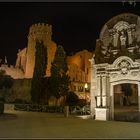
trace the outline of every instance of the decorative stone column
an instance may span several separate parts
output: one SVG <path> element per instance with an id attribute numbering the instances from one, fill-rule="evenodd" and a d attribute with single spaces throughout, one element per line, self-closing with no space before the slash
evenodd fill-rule
<path id="1" fill-rule="evenodd" d="M 97 102 L 96 104 L 96 98 L 95 100 L 96 96 L 96 69 L 94 61 L 94 55 L 93 58 L 89 60 L 91 63 L 91 81 L 90 96 L 90 107 L 91 117 L 94 117 L 95 115 L 95 110 L 96 106 Z"/>
<path id="2" fill-rule="evenodd" d="M 113 36 L 114 43 L 114 47 L 117 47 L 118 39 L 119 35 L 116 31 Z"/>
<path id="3" fill-rule="evenodd" d="M 110 100 L 109 105 L 110 109 L 109 107 L 109 112 L 110 120 L 114 120 L 114 101 L 113 88 L 114 85 L 112 83 L 110 86 L 110 95 L 109 102 Z"/>
<path id="4" fill-rule="evenodd" d="M 128 33 L 128 37 L 129 45 L 132 44 L 132 38 L 131 29 L 128 29 L 127 32 Z"/>
<path id="5" fill-rule="evenodd" d="M 140 81 L 138 84 L 138 107 L 140 113 Z"/>
<path id="6" fill-rule="evenodd" d="M 102 80 L 102 106 L 105 107 L 106 107 L 106 77 L 107 76 L 103 75 Z"/>
<path id="7" fill-rule="evenodd" d="M 99 72 L 97 78 L 97 83 L 98 81 L 97 88 L 98 89 L 97 96 L 97 106 L 95 110 L 96 115 L 95 118 L 97 120 L 108 120 L 109 116 L 109 111 L 107 107 L 107 79 L 106 74 L 103 74 L 106 72 Z"/>
<path id="8" fill-rule="evenodd" d="M 100 96 L 101 92 L 101 79 L 100 78 L 102 77 L 98 76 L 97 77 L 97 107 L 100 107 L 101 105 L 101 94 Z"/>

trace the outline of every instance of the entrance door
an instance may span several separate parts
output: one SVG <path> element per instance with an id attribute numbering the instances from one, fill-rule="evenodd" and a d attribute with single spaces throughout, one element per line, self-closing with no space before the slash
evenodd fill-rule
<path id="1" fill-rule="evenodd" d="M 139 120 L 138 105 L 138 85 L 136 84 L 124 83 L 122 84 L 114 85 L 113 89 L 114 95 L 114 120 L 123 121 L 137 121 Z"/>

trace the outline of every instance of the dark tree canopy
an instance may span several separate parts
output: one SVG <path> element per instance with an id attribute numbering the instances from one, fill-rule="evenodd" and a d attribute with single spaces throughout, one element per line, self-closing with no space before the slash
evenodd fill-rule
<path id="1" fill-rule="evenodd" d="M 0 90 L 7 89 L 11 88 L 13 84 L 13 78 L 10 76 L 5 74 L 7 73 L 3 70 L 0 70 Z M 3 114 L 4 112 L 4 105 L 5 95 L 4 94 L 6 93 L 2 94 L 4 93 L 0 93 L 0 114 Z"/>
<path id="2" fill-rule="evenodd" d="M 59 45 L 57 48 L 55 55 L 54 62 L 53 60 L 51 72 L 52 76 L 57 76 L 62 75 L 66 73 L 68 69 L 66 58 L 66 54 L 62 46 Z"/>
<path id="3" fill-rule="evenodd" d="M 52 64 L 51 71 L 51 76 L 50 80 L 51 88 L 52 95 L 56 97 L 57 99 L 62 96 L 64 96 L 68 93 L 69 89 L 69 82 L 70 84 L 69 75 L 68 77 L 67 72 L 68 68 L 66 58 L 66 54 L 62 46 L 59 45 L 57 48 L 55 55 L 54 60 Z"/>
<path id="4" fill-rule="evenodd" d="M 66 105 L 73 106 L 78 104 L 79 98 L 74 92 L 71 91 L 67 94 L 66 99 Z"/>
<path id="5" fill-rule="evenodd" d="M 6 74 L 4 70 L 0 70 L 0 89 L 7 88 L 11 88 L 13 84 L 13 78 L 11 76 L 7 75 Z"/>
<path id="6" fill-rule="evenodd" d="M 46 74 L 47 62 L 47 48 L 44 46 L 43 41 L 41 41 L 37 40 L 36 43 L 36 47 L 35 45 L 36 50 L 35 55 L 35 64 L 33 76 L 32 80 L 31 89 L 31 98 L 33 102 L 38 103 L 40 102 L 40 99 L 44 89 L 43 84 L 44 86 L 43 81 L 45 80 L 43 80 Z"/>

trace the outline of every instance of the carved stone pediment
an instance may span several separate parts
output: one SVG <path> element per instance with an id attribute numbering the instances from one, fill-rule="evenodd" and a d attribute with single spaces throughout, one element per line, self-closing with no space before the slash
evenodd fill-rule
<path id="1" fill-rule="evenodd" d="M 105 24 L 102 29 L 100 34 L 100 38 L 96 41 L 95 58 L 95 63 L 98 64 L 103 63 L 107 63 L 112 64 L 117 57 L 124 56 L 124 55 L 129 57 L 133 59 L 137 59 L 140 58 L 140 18 L 136 15 L 128 13 L 124 13 L 126 14 L 121 14 L 118 16 L 114 17 Z"/>
<path id="2" fill-rule="evenodd" d="M 130 69 L 130 67 L 131 67 L 129 62 L 125 60 L 122 60 L 118 65 L 119 70 L 120 68 L 121 74 L 125 75 L 123 74 L 127 74 Z"/>

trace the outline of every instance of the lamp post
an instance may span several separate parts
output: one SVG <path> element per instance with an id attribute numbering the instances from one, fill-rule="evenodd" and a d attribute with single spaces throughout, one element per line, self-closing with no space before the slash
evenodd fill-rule
<path id="1" fill-rule="evenodd" d="M 84 86 L 85 88 L 85 99 L 87 103 L 87 99 L 86 90 L 88 88 L 88 84 L 86 82 Z"/>

